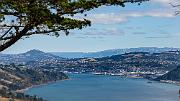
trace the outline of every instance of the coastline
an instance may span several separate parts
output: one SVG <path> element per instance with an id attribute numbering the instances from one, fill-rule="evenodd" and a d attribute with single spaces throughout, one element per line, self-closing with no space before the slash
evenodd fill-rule
<path id="1" fill-rule="evenodd" d="M 176 81 L 164 80 L 157 81 L 148 79 L 147 78 L 139 77 L 134 77 L 128 76 L 126 77 L 118 75 L 108 75 L 111 76 L 117 76 L 125 78 L 138 79 L 142 79 L 142 78 L 147 80 L 161 83 L 170 84 L 178 86 L 180 86 L 180 82 Z M 28 90 L 32 88 L 43 86 L 44 86 L 55 83 L 62 81 L 70 80 L 70 78 L 68 78 L 66 79 L 54 81 L 49 82 L 40 84 L 38 85 L 33 85 L 29 87 L 23 88 L 25 89 L 16 90 L 15 92 L 19 93 L 23 93 Z M 100 76 L 101 75 L 102 76 L 106 74 L 97 74 Z M 94 75 L 98 75 L 96 74 L 91 74 Z M 79 74 L 81 74 L 80 72 Z"/>
<path id="2" fill-rule="evenodd" d="M 171 84 L 175 85 L 180 86 L 180 82 L 178 81 L 165 80 L 161 80 L 158 82 L 163 83 Z"/>
<path id="3" fill-rule="evenodd" d="M 99 76 L 101 77 L 91 75 L 91 74 L 85 75 L 87 74 L 80 74 L 76 75 L 75 73 L 75 77 L 73 74 L 69 77 L 73 79 L 63 82 L 57 82 L 57 84 L 51 84 L 47 86 L 44 86 L 31 89 L 27 92 L 24 93 L 32 95 L 35 94 L 37 94 L 37 96 L 41 96 L 41 97 L 46 99 L 50 101 L 58 101 L 62 100 L 66 101 L 65 99 L 69 99 L 68 101 L 72 101 L 73 96 L 75 97 L 79 96 L 80 98 L 85 95 L 89 96 L 92 96 L 89 94 L 92 94 L 100 98 L 104 96 L 103 90 L 110 92 L 112 91 L 113 97 L 112 95 L 112 99 L 114 99 L 113 96 L 119 98 L 125 97 L 123 96 L 119 97 L 119 94 L 125 95 L 124 94 L 124 93 L 127 94 L 127 98 L 129 96 L 135 97 L 135 98 L 139 95 L 136 95 L 137 91 L 133 89 L 138 89 L 142 88 L 142 90 L 139 90 L 140 94 L 144 95 L 144 89 L 147 94 L 148 94 L 144 99 L 151 99 L 151 100 L 146 100 L 149 101 L 162 101 L 161 100 L 153 100 L 151 98 L 152 98 L 151 95 L 153 95 L 153 98 L 160 97 L 158 98 L 162 98 L 163 101 L 179 101 L 179 99 L 177 100 L 164 100 L 164 94 L 166 95 L 171 94 L 169 99 L 176 99 L 178 96 L 177 92 L 179 87 L 172 85 L 161 84 L 157 82 L 153 82 L 153 84 L 148 84 L 147 81 L 149 80 L 145 79 L 140 80 L 136 79 L 131 79 L 127 78 L 127 80 L 125 79 L 123 79 L 117 76 L 116 77 L 110 76 Z M 101 93 L 99 93 L 95 94 L 96 91 L 102 91 L 101 96 L 97 95 Z M 128 94 L 130 92 L 131 94 L 132 91 L 132 89 L 134 93 L 132 93 L 134 95 Z M 127 87 L 127 92 L 124 92 L 122 91 L 126 89 Z M 154 93 L 149 93 L 151 89 Z M 77 99 L 77 101 L 82 101 L 81 99 Z M 68 98 L 68 96 L 72 96 L 72 98 Z M 131 100 L 126 100 L 128 101 L 132 101 L 133 97 Z M 87 101 L 92 101 L 93 98 L 90 100 Z M 155 93 L 156 92 L 162 92 L 160 93 Z M 83 90 L 83 89 L 87 89 L 88 90 Z M 105 87 L 109 87 L 108 89 Z M 100 101 L 102 100 L 98 100 L 96 101 Z M 117 90 L 119 93 L 116 92 Z M 140 96 L 139 100 L 141 98 Z M 118 87 L 120 88 L 115 88 Z M 71 89 L 74 88 L 76 89 Z M 108 94 L 110 93 L 105 93 Z M 114 100 L 117 101 L 119 100 Z M 130 86 L 130 90 L 129 88 Z M 144 88 L 145 86 L 145 90 Z M 116 95 L 117 93 L 117 97 Z"/>
<path id="4" fill-rule="evenodd" d="M 145 78 L 141 77 L 132 76 L 128 76 L 114 75 L 106 74 L 100 73 L 102 74 L 99 73 L 97 74 L 91 74 L 94 75 L 106 75 L 113 76 L 117 76 L 125 78 L 138 79 L 142 79 L 142 78 L 147 80 L 161 83 L 172 84 L 173 85 L 180 86 L 180 82 L 178 81 L 164 80 L 162 80 L 158 81 Z"/>
<path id="5" fill-rule="evenodd" d="M 43 86 L 44 86 L 55 83 L 62 81 L 65 81 L 70 79 L 68 78 L 66 79 L 54 81 L 51 81 L 49 82 L 36 85 L 33 85 L 29 87 L 24 88 L 24 89 L 17 90 L 14 92 L 19 93 L 23 93 L 28 90 L 32 88 Z"/>

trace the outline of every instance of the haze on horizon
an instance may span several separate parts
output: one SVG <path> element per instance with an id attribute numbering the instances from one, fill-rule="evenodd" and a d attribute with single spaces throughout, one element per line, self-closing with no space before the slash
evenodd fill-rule
<path id="1" fill-rule="evenodd" d="M 52 36 L 38 35 L 31 36 L 30 38 L 23 39 L 18 42 L 3 52 L 1 53 L 22 53 L 34 49 L 36 49 L 47 52 L 94 52 L 106 50 L 111 49 L 129 48 L 144 47 L 173 47 L 177 48 L 180 47 L 180 32 L 179 28 L 180 24 L 180 16 L 175 16 L 174 12 L 176 9 L 169 4 L 170 2 L 176 4 L 178 0 L 151 0 L 150 2 L 142 3 L 139 7 L 137 4 L 131 5 L 126 5 L 125 8 L 114 6 L 107 7 L 105 6 L 93 10 L 87 13 L 87 19 L 91 19 L 93 25 L 82 30 L 72 30 L 68 37 L 63 34 L 57 38 Z M 81 15 L 77 15 L 76 18 L 81 18 Z"/>

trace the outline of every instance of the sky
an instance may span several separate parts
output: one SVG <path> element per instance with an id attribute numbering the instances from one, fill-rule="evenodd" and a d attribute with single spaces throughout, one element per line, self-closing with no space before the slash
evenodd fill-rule
<path id="1" fill-rule="evenodd" d="M 126 4 L 126 7 L 114 6 L 103 6 L 99 8 L 86 12 L 87 16 L 86 18 L 92 21 L 92 26 L 85 28 L 82 30 L 71 30 L 69 35 L 67 36 L 63 33 L 58 37 L 42 35 L 34 35 L 29 38 L 25 38 L 20 40 L 12 46 L 1 53 L 22 53 L 33 49 L 37 49 L 46 52 L 93 52 L 105 50 L 110 49 L 127 48 L 144 47 L 173 47 L 180 48 L 180 16 L 175 15 L 175 11 L 180 10 L 180 8 L 176 8 L 172 7 L 169 3 L 171 3 L 175 5 L 180 3 L 178 0 L 151 0 L 151 1 L 140 4 L 142 5 L 134 4 L 129 4 L 131 3 Z M 82 15 L 77 15 L 76 18 L 81 19 Z"/>

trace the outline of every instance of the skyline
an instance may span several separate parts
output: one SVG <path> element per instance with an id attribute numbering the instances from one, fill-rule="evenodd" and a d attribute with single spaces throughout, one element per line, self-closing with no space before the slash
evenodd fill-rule
<path id="1" fill-rule="evenodd" d="M 87 12 L 87 16 L 86 18 L 92 20 L 92 26 L 81 30 L 77 30 L 71 31 L 69 35 L 65 36 L 63 32 L 58 38 L 52 36 L 38 35 L 34 35 L 19 41 L 15 44 L 3 52 L 1 53 L 21 53 L 25 52 L 29 50 L 36 49 L 47 52 L 93 52 L 111 49 L 127 48 L 142 47 L 176 47 L 176 48 L 180 47 L 180 31 L 178 27 L 179 26 L 180 18 L 179 16 L 175 16 L 174 12 L 177 10 L 168 3 L 171 2 L 175 5 L 177 0 L 153 0 L 150 2 L 143 3 L 139 6 L 138 4 L 126 4 L 125 8 L 114 6 L 107 7 L 103 6 L 94 10 Z M 77 15 L 76 18 L 81 19 L 82 17 L 81 15 Z"/>
<path id="2" fill-rule="evenodd" d="M 0 54 L 4 54 L 9 55 L 7 54 L 11 55 L 20 54 L 26 53 L 30 51 L 39 51 L 47 53 L 95 53 L 109 51 L 125 49 L 134 49 L 149 48 L 154 48 L 161 49 L 165 48 L 172 49 L 172 51 L 180 51 L 180 47 L 131 47 L 127 48 L 123 48 L 109 49 L 94 51 L 90 51 L 86 52 L 82 51 L 45 51 L 37 49 L 33 49 L 25 51 L 26 52 L 14 53 L 0 53 Z M 140 51 L 138 52 L 142 52 L 144 51 Z M 171 51 L 170 49 L 169 51 Z"/>

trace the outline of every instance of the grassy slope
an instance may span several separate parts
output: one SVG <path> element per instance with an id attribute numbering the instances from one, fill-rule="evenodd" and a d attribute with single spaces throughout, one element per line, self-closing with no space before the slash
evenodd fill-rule
<path id="1" fill-rule="evenodd" d="M 10 101 L 8 100 L 10 99 L 6 98 L 2 97 L 4 98 L 0 97 L 0 101 Z M 21 100 L 15 99 L 15 101 L 24 101 L 26 100 Z"/>

